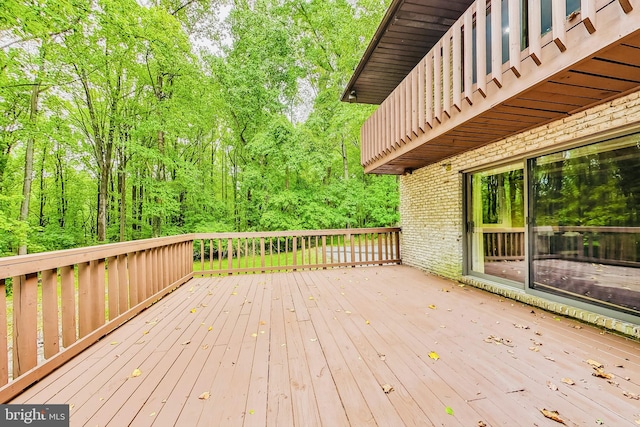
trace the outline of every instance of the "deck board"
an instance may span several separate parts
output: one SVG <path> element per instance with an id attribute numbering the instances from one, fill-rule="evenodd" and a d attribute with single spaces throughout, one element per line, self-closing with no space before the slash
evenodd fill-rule
<path id="1" fill-rule="evenodd" d="M 483 421 L 489 425 L 550 425 L 539 409 L 557 410 L 568 425 L 592 425 L 599 419 L 606 425 L 633 425 L 640 417 L 640 401 L 624 396 L 624 392 L 640 395 L 640 346 L 639 342 L 477 289 L 400 266 L 387 266 L 193 279 L 18 396 L 12 403 L 71 403 L 71 426 L 211 426 L 345 426 L 349 425 L 468 426 Z M 589 359 L 598 360 L 613 377 L 610 381 L 592 376 L 593 369 L 585 362 Z M 395 389 L 386 395 L 381 385 L 390 383 Z M 562 378 L 571 378 L 576 385 L 563 384 Z M 138 377 L 130 377 L 135 368 L 143 373 Z M 210 392 L 209 399 L 198 399 L 203 392 Z M 503 344 L 487 338 L 491 336 L 504 339 Z M 429 357 L 429 352 L 437 352 L 439 360 Z"/>

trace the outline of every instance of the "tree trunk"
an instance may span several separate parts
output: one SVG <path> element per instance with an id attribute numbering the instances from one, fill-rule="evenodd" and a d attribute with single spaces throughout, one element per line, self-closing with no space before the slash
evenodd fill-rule
<path id="1" fill-rule="evenodd" d="M 341 143 L 341 152 L 343 161 L 344 179 L 345 181 L 349 179 L 349 174 L 348 163 L 346 147 L 345 143 L 344 138 L 342 138 Z"/>
<path id="2" fill-rule="evenodd" d="M 30 111 L 29 122 L 31 127 L 31 131 L 26 144 L 25 162 L 24 173 L 23 189 L 22 193 L 23 197 L 21 204 L 19 220 L 22 222 L 27 222 L 29 214 L 30 199 L 33 174 L 33 162 L 35 139 L 39 102 L 40 88 L 39 76 L 34 83 L 31 93 L 30 104 Z M 20 244 L 18 254 L 23 255 L 27 253 L 27 243 L 25 234 L 23 241 Z M 43 70 L 44 59 L 40 67 L 40 74 Z"/>

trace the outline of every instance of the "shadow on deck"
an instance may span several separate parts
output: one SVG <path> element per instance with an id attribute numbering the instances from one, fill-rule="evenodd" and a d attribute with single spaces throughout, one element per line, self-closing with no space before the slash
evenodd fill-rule
<path id="1" fill-rule="evenodd" d="M 640 419 L 640 343 L 479 290 L 426 274 L 410 267 L 390 266 L 192 279 L 21 394 L 10 403 L 70 403 L 71 426 L 173 426 L 248 426 L 435 425 L 439 426 L 518 425 L 559 425 L 543 416 L 541 409 L 557 411 L 567 425 L 630 425 Z M 587 360 L 598 361 L 611 379 L 596 377 Z M 386 383 L 394 388 L 387 395 L 382 388 Z"/>

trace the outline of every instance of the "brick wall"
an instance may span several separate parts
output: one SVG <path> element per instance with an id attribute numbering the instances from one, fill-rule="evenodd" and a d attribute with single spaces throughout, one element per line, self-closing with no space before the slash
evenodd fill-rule
<path id="1" fill-rule="evenodd" d="M 401 252 L 404 263 L 449 278 L 460 279 L 462 274 L 463 256 L 463 226 L 464 216 L 462 211 L 463 191 L 463 176 L 461 171 L 487 164 L 504 161 L 558 145 L 640 122 L 640 91 L 570 116 L 468 152 L 449 158 L 438 163 L 417 170 L 400 178 L 400 213 L 402 232 Z"/>

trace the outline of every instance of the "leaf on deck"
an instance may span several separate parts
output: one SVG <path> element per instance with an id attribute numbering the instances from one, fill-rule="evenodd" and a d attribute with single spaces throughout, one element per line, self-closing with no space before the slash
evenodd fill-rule
<path id="1" fill-rule="evenodd" d="M 195 313 L 196 312 L 196 308 L 192 308 L 190 311 L 191 313 Z"/>
<path id="2" fill-rule="evenodd" d="M 588 359 L 587 361 L 586 359 L 586 363 L 592 366 L 593 368 L 598 369 L 603 369 L 604 367 L 604 365 L 599 362 L 596 361 L 591 359 Z"/>
<path id="3" fill-rule="evenodd" d="M 515 323 L 512 325 L 516 328 L 521 329 L 530 329 L 530 327 L 526 325 L 516 324 Z"/>
<path id="4" fill-rule="evenodd" d="M 452 408 L 448 406 L 445 408 L 445 412 L 450 415 L 454 415 L 454 412 Z"/>
<path id="5" fill-rule="evenodd" d="M 477 422 L 477 427 L 487 427 L 487 424 L 483 421 L 481 420 Z"/>
<path id="6" fill-rule="evenodd" d="M 431 309 L 435 309 L 437 308 L 436 305 L 432 304 L 431 304 L 427 307 Z"/>
<path id="7" fill-rule="evenodd" d="M 593 376 L 606 379 L 611 379 L 615 377 L 612 374 L 606 373 L 603 369 L 599 368 L 594 368 L 594 372 L 592 372 L 592 376 Z"/>
<path id="8" fill-rule="evenodd" d="M 138 377 L 143 373 L 140 371 L 141 370 L 137 368 L 132 372 L 131 377 L 132 378 Z"/>
<path id="9" fill-rule="evenodd" d="M 384 384 L 381 386 L 384 393 L 388 394 L 392 391 L 394 391 L 394 387 L 389 384 Z"/>
<path id="10" fill-rule="evenodd" d="M 558 411 L 552 411 L 545 409 L 540 410 L 540 411 L 545 417 L 555 421 L 561 424 L 567 425 L 566 424 L 563 419 L 560 418 Z"/>
<path id="11" fill-rule="evenodd" d="M 573 385 L 577 384 L 571 379 L 566 377 L 561 379 L 562 382 L 569 385 Z"/>
<path id="12" fill-rule="evenodd" d="M 551 382 L 552 381 L 547 381 L 547 387 L 553 391 L 557 391 L 558 390 L 558 386 Z"/>
<path id="13" fill-rule="evenodd" d="M 198 399 L 205 400 L 209 399 L 210 397 L 210 392 L 206 391 L 208 392 L 204 392 L 200 395 L 199 395 Z"/>
<path id="14" fill-rule="evenodd" d="M 440 357 L 437 353 L 432 351 L 432 352 L 429 353 L 429 357 L 434 360 L 438 360 Z"/>
<path id="15" fill-rule="evenodd" d="M 640 400 L 640 395 L 627 391 L 623 391 L 623 395 L 631 399 Z"/>

